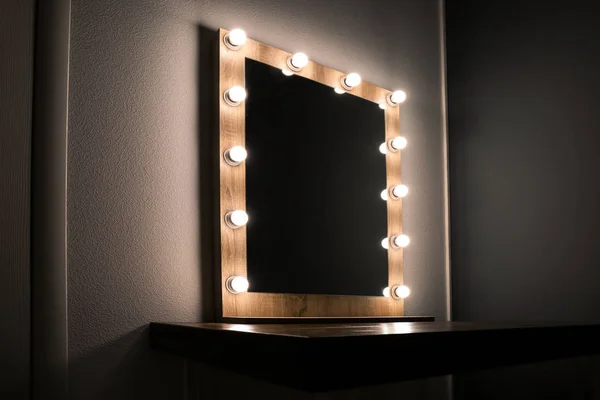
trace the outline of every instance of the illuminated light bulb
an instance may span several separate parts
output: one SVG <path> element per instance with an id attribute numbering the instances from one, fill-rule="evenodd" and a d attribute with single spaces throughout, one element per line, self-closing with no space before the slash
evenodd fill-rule
<path id="1" fill-rule="evenodd" d="M 355 73 L 351 73 L 347 75 L 342 77 L 341 80 L 342 87 L 347 90 L 351 90 L 355 87 L 359 85 L 361 82 L 361 78 L 359 74 Z"/>
<path id="2" fill-rule="evenodd" d="M 397 248 L 403 248 L 408 246 L 410 242 L 410 238 L 406 235 L 402 234 L 402 235 L 393 236 L 391 241 L 392 245 L 392 247 Z"/>
<path id="3" fill-rule="evenodd" d="M 287 59 L 287 64 L 289 68 L 293 71 L 299 71 L 307 65 L 309 60 L 308 59 L 307 55 L 301 52 L 297 53 Z"/>
<path id="4" fill-rule="evenodd" d="M 247 156 L 247 151 L 241 146 L 235 146 L 225 151 L 224 156 L 225 161 L 230 165 L 235 166 L 239 165 L 242 162 L 246 160 Z"/>
<path id="5" fill-rule="evenodd" d="M 237 106 L 241 104 L 245 100 L 247 95 L 246 91 L 243 87 L 239 86 L 232 86 L 229 90 L 225 91 L 224 95 L 224 99 L 226 103 L 232 106 Z"/>
<path id="6" fill-rule="evenodd" d="M 247 224 L 249 218 L 246 212 L 242 210 L 234 210 L 236 211 L 231 211 L 226 214 L 225 219 L 226 224 L 231 228 L 236 229 L 241 227 Z"/>
<path id="7" fill-rule="evenodd" d="M 389 247 L 389 240 L 387 237 L 383 239 L 382 238 L 381 245 L 384 249 L 388 249 Z"/>
<path id="8" fill-rule="evenodd" d="M 389 287 L 385 287 L 382 292 L 384 297 L 389 298 L 390 296 L 390 289 Z"/>
<path id="9" fill-rule="evenodd" d="M 396 199 L 405 197 L 408 193 L 409 189 L 406 185 L 401 184 L 401 185 L 394 186 L 390 191 L 392 199 Z"/>
<path id="10" fill-rule="evenodd" d="M 379 151 L 383 154 L 386 154 L 387 152 L 387 147 L 386 143 L 382 143 L 379 147 Z"/>
<path id="11" fill-rule="evenodd" d="M 226 287 L 228 291 L 234 294 L 240 293 L 247 292 L 249 287 L 249 283 L 247 279 L 243 277 L 239 276 L 232 276 L 227 279 L 226 283 Z"/>
<path id="12" fill-rule="evenodd" d="M 393 288 L 394 292 L 394 296 L 397 298 L 401 298 L 402 299 L 407 298 L 410 294 L 410 290 L 407 286 L 403 285 L 401 286 L 396 286 Z"/>
<path id="13" fill-rule="evenodd" d="M 394 152 L 406 148 L 407 144 L 407 139 L 401 136 L 397 136 L 389 141 L 389 146 L 391 151 Z"/>
<path id="14" fill-rule="evenodd" d="M 344 94 L 345 92 L 345 90 L 338 88 L 334 88 L 334 92 L 338 94 Z"/>
<path id="15" fill-rule="evenodd" d="M 378 105 L 380 109 L 384 110 L 386 109 L 386 105 L 383 103 L 381 103 Z"/>
<path id="16" fill-rule="evenodd" d="M 283 69 L 282 72 L 285 76 L 289 76 L 293 75 L 293 72 L 286 69 Z"/>
<path id="17" fill-rule="evenodd" d="M 245 43 L 247 38 L 246 34 L 243 30 L 239 29 L 232 29 L 224 38 L 224 42 L 227 47 L 233 50 L 239 50 Z"/>
<path id="18" fill-rule="evenodd" d="M 396 106 L 401 103 L 402 103 L 406 100 L 407 96 L 405 92 L 401 90 L 398 90 L 387 96 L 387 102 L 392 106 Z"/>
<path id="19" fill-rule="evenodd" d="M 381 193 L 380 195 L 382 199 L 382 200 L 387 201 L 388 199 L 388 193 L 387 189 L 384 189 Z"/>

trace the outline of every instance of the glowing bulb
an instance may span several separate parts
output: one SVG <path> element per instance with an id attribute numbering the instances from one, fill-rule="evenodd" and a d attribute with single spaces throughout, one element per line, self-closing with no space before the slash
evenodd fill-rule
<path id="1" fill-rule="evenodd" d="M 236 211 L 231 211 L 226 214 L 225 219 L 227 225 L 232 228 L 235 229 L 239 228 L 247 224 L 249 218 L 246 212 L 242 210 L 234 210 Z"/>
<path id="2" fill-rule="evenodd" d="M 307 55 L 301 52 L 299 52 L 288 58 L 287 63 L 290 68 L 294 71 L 299 71 L 307 65 L 309 60 L 308 59 Z"/>
<path id="3" fill-rule="evenodd" d="M 243 87 L 239 86 L 234 86 L 228 90 L 224 94 L 224 98 L 227 104 L 234 106 L 238 106 L 241 102 L 245 100 L 247 95 L 246 91 Z"/>
<path id="4" fill-rule="evenodd" d="M 391 297 L 390 296 L 390 289 L 389 287 L 385 287 L 382 292 L 383 292 L 383 296 L 387 298 Z"/>
<path id="5" fill-rule="evenodd" d="M 388 193 L 387 189 L 384 189 L 381 193 L 380 195 L 382 199 L 382 200 L 387 201 L 388 199 Z"/>
<path id="6" fill-rule="evenodd" d="M 401 298 L 403 299 L 408 297 L 410 294 L 410 290 L 407 286 L 401 285 L 403 286 L 398 286 L 394 287 L 394 293 L 396 297 Z"/>
<path id="7" fill-rule="evenodd" d="M 383 154 L 386 154 L 387 152 L 387 147 L 386 143 L 382 143 L 379 147 L 379 151 Z"/>
<path id="8" fill-rule="evenodd" d="M 293 75 L 293 72 L 285 69 L 283 69 L 282 72 L 285 76 L 289 76 Z"/>
<path id="9" fill-rule="evenodd" d="M 239 29 L 233 29 L 224 37 L 224 41 L 227 47 L 233 50 L 237 50 L 245 43 L 247 38 L 246 34 L 243 30 Z"/>
<path id="10" fill-rule="evenodd" d="M 342 85 L 345 89 L 350 90 L 357 86 L 361 83 L 361 78 L 359 74 L 355 73 L 351 73 L 347 75 L 343 77 L 342 76 L 341 83 Z"/>
<path id="11" fill-rule="evenodd" d="M 403 149 L 407 146 L 407 141 L 403 136 L 398 136 L 393 139 L 390 140 L 390 147 L 393 151 L 397 151 Z"/>
<path id="12" fill-rule="evenodd" d="M 389 247 L 389 240 L 387 237 L 383 239 L 382 238 L 381 245 L 384 249 L 388 249 Z"/>
<path id="13" fill-rule="evenodd" d="M 386 105 L 383 103 L 381 103 L 378 105 L 380 109 L 384 110 L 386 109 Z"/>
<path id="14" fill-rule="evenodd" d="M 407 96 L 405 92 L 401 90 L 399 90 L 394 92 L 387 97 L 388 101 L 388 102 L 391 106 L 395 106 L 399 104 L 404 102 L 406 100 Z"/>
<path id="15" fill-rule="evenodd" d="M 245 292 L 247 292 L 249 287 L 249 283 L 247 279 L 243 277 L 239 276 L 232 276 L 227 279 L 226 283 L 226 287 L 231 293 L 235 294 Z"/>
<path id="16" fill-rule="evenodd" d="M 345 92 L 345 90 L 338 88 L 334 88 L 334 92 L 338 94 L 344 94 Z"/>
<path id="17" fill-rule="evenodd" d="M 401 184 L 401 185 L 394 186 L 391 190 L 392 197 L 391 195 L 391 197 L 396 199 L 405 197 L 408 193 L 408 187 L 405 185 Z"/>
<path id="18" fill-rule="evenodd" d="M 402 234 L 403 235 L 393 236 L 392 239 L 392 243 L 393 247 L 398 248 L 403 248 L 408 246 L 410 242 L 410 238 L 406 235 Z"/>
<path id="19" fill-rule="evenodd" d="M 235 146 L 225 151 L 224 155 L 225 161 L 232 166 L 236 166 L 247 159 L 247 151 L 241 146 Z"/>

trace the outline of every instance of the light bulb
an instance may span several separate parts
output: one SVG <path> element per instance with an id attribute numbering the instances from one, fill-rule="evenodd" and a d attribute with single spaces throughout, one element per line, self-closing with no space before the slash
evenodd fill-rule
<path id="1" fill-rule="evenodd" d="M 384 110 L 386 109 L 386 105 L 383 103 L 381 103 L 378 105 L 380 109 Z"/>
<path id="2" fill-rule="evenodd" d="M 246 212 L 242 210 L 234 210 L 236 211 L 231 211 L 226 214 L 225 219 L 226 224 L 233 229 L 239 228 L 247 224 L 249 218 Z"/>
<path id="3" fill-rule="evenodd" d="M 287 59 L 287 64 L 289 68 L 293 71 L 299 71 L 307 65 L 309 60 L 308 59 L 307 55 L 301 52 L 297 53 Z"/>
<path id="4" fill-rule="evenodd" d="M 379 147 L 379 151 L 383 154 L 386 154 L 387 152 L 387 147 L 386 143 L 382 143 Z"/>
<path id="5" fill-rule="evenodd" d="M 355 73 L 351 73 L 347 75 L 342 77 L 341 82 L 342 86 L 347 90 L 351 90 L 355 87 L 359 85 L 361 82 L 361 78 L 359 74 Z"/>
<path id="6" fill-rule="evenodd" d="M 388 249 L 389 247 L 389 240 L 387 237 L 383 239 L 382 238 L 381 245 L 384 249 Z"/>
<path id="7" fill-rule="evenodd" d="M 406 235 L 402 234 L 402 235 L 393 236 L 392 239 L 392 246 L 395 248 L 403 248 L 408 246 L 410 242 L 410 238 Z"/>
<path id="8" fill-rule="evenodd" d="M 407 141 L 404 137 L 400 136 L 397 136 L 389 141 L 389 145 L 392 151 L 397 151 L 403 149 L 407 146 Z"/>
<path id="9" fill-rule="evenodd" d="M 397 90 L 399 91 L 395 91 L 387 97 L 388 103 L 392 106 L 396 106 L 401 103 L 402 103 L 406 100 L 407 96 L 405 92 L 401 90 Z"/>
<path id="10" fill-rule="evenodd" d="M 286 69 L 283 69 L 282 72 L 285 76 L 289 76 L 293 75 L 293 72 Z"/>
<path id="11" fill-rule="evenodd" d="M 408 193 L 408 188 L 406 185 L 400 184 L 401 185 L 394 186 L 391 190 L 391 197 L 395 199 L 401 198 L 405 197 Z"/>
<path id="12" fill-rule="evenodd" d="M 247 152 L 244 147 L 240 146 L 235 146 L 225 151 L 224 156 L 225 161 L 232 166 L 236 166 L 247 159 Z"/>
<path id="13" fill-rule="evenodd" d="M 382 292 L 383 292 L 383 296 L 387 298 L 391 297 L 390 296 L 390 289 L 389 287 L 385 287 Z"/>
<path id="14" fill-rule="evenodd" d="M 226 286 L 227 290 L 234 294 L 245 292 L 247 292 L 249 287 L 249 282 L 245 277 L 237 276 L 233 276 L 228 278 L 226 282 Z"/>
<path id="15" fill-rule="evenodd" d="M 387 201 L 388 199 L 388 193 L 387 189 L 384 189 L 381 193 L 380 195 L 382 199 L 382 200 Z"/>
<path id="16" fill-rule="evenodd" d="M 338 94 L 344 94 L 345 92 L 345 90 L 338 88 L 334 88 L 334 92 Z"/>
<path id="17" fill-rule="evenodd" d="M 239 29 L 232 29 L 224 38 L 224 42 L 228 48 L 234 50 L 238 50 L 245 43 L 247 38 L 246 34 L 243 30 Z"/>
<path id="18" fill-rule="evenodd" d="M 394 295 L 399 298 L 403 298 L 401 299 L 407 298 L 410 294 L 410 290 L 407 286 L 401 285 L 403 286 L 395 286 L 394 289 Z"/>
<path id="19" fill-rule="evenodd" d="M 243 87 L 239 86 L 234 86 L 227 90 L 224 94 L 224 99 L 226 103 L 232 106 L 238 106 L 241 102 L 245 100 L 247 95 L 246 91 Z"/>

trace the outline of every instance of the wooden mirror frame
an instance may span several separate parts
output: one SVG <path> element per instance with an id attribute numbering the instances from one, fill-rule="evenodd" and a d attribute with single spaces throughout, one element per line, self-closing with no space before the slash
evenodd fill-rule
<path id="1" fill-rule="evenodd" d="M 233 167 L 224 160 L 225 151 L 236 145 L 245 146 L 245 101 L 236 107 L 226 104 L 223 93 L 233 86 L 245 86 L 245 57 L 281 69 L 288 69 L 287 60 L 292 54 L 250 39 L 236 51 L 225 46 L 224 37 L 230 32 L 220 28 L 218 49 L 219 92 L 219 160 L 220 256 L 220 283 L 217 290 L 217 315 L 220 319 L 253 318 L 311 317 L 316 318 L 347 317 L 380 317 L 404 315 L 404 299 L 380 296 L 355 296 L 311 294 L 256 293 L 248 292 L 233 294 L 226 289 L 227 278 L 234 276 L 247 277 L 247 259 L 246 226 L 233 230 L 224 222 L 227 212 L 235 210 L 246 210 L 246 185 L 245 162 Z M 363 80 L 359 85 L 346 93 L 380 104 L 385 104 L 385 137 L 387 142 L 400 134 L 400 105 L 390 106 L 386 101 L 391 92 Z M 296 74 L 333 88 L 341 88 L 340 79 L 347 74 L 310 61 Z M 388 254 L 388 288 L 403 284 L 403 249 L 390 247 Z M 388 237 L 402 234 L 402 199 L 387 201 L 387 215 Z M 386 151 L 387 189 L 401 183 L 401 151 L 394 152 Z"/>

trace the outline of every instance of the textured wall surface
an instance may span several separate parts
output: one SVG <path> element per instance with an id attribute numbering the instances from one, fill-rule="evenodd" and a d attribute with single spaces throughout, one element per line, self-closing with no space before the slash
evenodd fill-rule
<path id="1" fill-rule="evenodd" d="M 31 132 L 34 37 L 34 0 L 3 0 L 0 4 L 0 226 L 0 313 L 2 326 L 0 330 L 0 398 L 29 399 L 30 315 L 30 239 Z"/>
<path id="2" fill-rule="evenodd" d="M 403 160 L 403 175 L 412 192 L 405 202 L 405 227 L 413 242 L 406 253 L 406 282 L 414 291 L 406 303 L 407 313 L 445 317 L 444 198 L 443 135 L 439 4 L 438 0 L 404 1 L 337 1 L 253 1 L 241 0 L 211 1 L 73 0 L 72 15 L 68 168 L 68 219 L 70 385 L 72 398 L 181 398 L 184 394 L 185 364 L 180 360 L 148 351 L 145 326 L 149 321 L 198 321 L 208 316 L 203 311 L 201 260 L 199 140 L 205 132 L 199 132 L 198 69 L 199 26 L 211 29 L 242 27 L 253 38 L 290 51 L 303 50 L 318 62 L 342 70 L 358 70 L 364 79 L 388 88 L 404 88 L 411 96 L 402 109 L 402 130 L 410 143 Z"/>
<path id="3" fill-rule="evenodd" d="M 493 1 L 485 2 L 456 0 L 447 2 L 448 72 L 451 216 L 452 225 L 453 297 L 455 318 L 464 320 L 485 319 L 510 320 L 579 320 L 600 322 L 598 299 L 600 284 L 598 233 L 600 226 L 600 191 L 598 187 L 598 149 L 600 145 L 598 110 L 600 106 L 600 54 L 597 43 L 599 8 L 595 1 L 555 2 L 550 3 Z"/>

